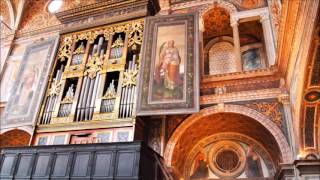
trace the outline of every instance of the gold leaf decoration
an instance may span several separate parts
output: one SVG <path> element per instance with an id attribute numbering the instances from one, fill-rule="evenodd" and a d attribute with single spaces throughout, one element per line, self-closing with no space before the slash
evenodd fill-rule
<path id="1" fill-rule="evenodd" d="M 113 79 L 109 86 L 104 96 L 102 97 L 105 99 L 112 99 L 116 98 L 116 92 L 114 82 L 114 81 Z"/>
<path id="2" fill-rule="evenodd" d="M 79 47 L 72 53 L 75 54 L 83 54 L 85 51 L 84 45 L 82 42 Z"/>
<path id="3" fill-rule="evenodd" d="M 60 94 L 61 88 L 61 82 L 56 80 L 55 79 L 52 83 L 51 87 L 48 92 L 48 95 L 51 96 L 58 96 Z"/>
<path id="4" fill-rule="evenodd" d="M 88 77 L 92 79 L 96 77 L 97 73 L 97 72 L 101 71 L 102 67 L 102 62 L 99 57 L 99 55 L 97 52 L 89 61 L 86 66 L 87 69 L 86 69 L 84 74 L 88 76 Z"/>
<path id="5" fill-rule="evenodd" d="M 281 113 L 279 109 L 279 104 L 276 102 L 261 102 L 257 103 L 249 104 L 246 106 L 256 110 L 269 117 L 273 122 L 277 124 L 278 127 L 281 127 L 282 125 L 282 120 Z"/>
<path id="6" fill-rule="evenodd" d="M 129 86 L 129 85 L 133 85 L 135 86 L 136 84 L 138 71 L 136 70 L 132 71 L 130 71 L 124 72 L 124 77 L 122 87 Z"/>
<path id="7" fill-rule="evenodd" d="M 123 39 L 122 39 L 120 35 L 119 36 L 116 40 L 112 45 L 111 47 L 114 48 L 123 47 L 124 45 Z"/>
<path id="8" fill-rule="evenodd" d="M 68 60 L 71 54 L 71 50 L 72 38 L 70 37 L 65 37 L 62 41 L 61 45 L 58 52 L 59 52 L 58 55 L 58 60 L 59 58 L 61 62 L 62 60 L 62 62 L 67 60 L 67 58 Z"/>

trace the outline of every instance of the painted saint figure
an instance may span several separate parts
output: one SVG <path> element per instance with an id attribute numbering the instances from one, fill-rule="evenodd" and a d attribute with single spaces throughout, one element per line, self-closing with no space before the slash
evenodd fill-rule
<path id="1" fill-rule="evenodd" d="M 253 150 L 252 147 L 248 147 L 246 162 L 245 172 L 247 177 L 251 178 L 252 177 L 263 177 L 262 169 L 259 157 L 258 156 Z"/>
<path id="2" fill-rule="evenodd" d="M 190 179 L 197 179 L 208 178 L 209 174 L 208 165 L 206 160 L 206 156 L 204 152 L 200 152 L 197 156 L 194 163 L 194 168 L 192 175 L 191 174 Z"/>
<path id="3" fill-rule="evenodd" d="M 161 84 L 161 77 L 162 75 L 164 79 L 163 84 L 166 89 L 174 90 L 174 89 L 182 84 L 182 80 L 181 80 L 179 68 L 181 61 L 178 48 L 176 46 L 175 48 L 174 40 L 170 40 L 162 46 L 160 52 L 159 57 L 159 61 L 156 65 L 155 72 L 155 80 L 157 84 Z"/>
<path id="4" fill-rule="evenodd" d="M 12 112 L 12 113 L 23 114 L 27 113 L 28 107 L 27 107 L 33 96 L 36 89 L 35 84 L 36 80 L 37 82 L 38 70 L 36 66 L 31 66 L 29 71 L 28 71 L 24 74 L 23 79 L 19 85 L 17 89 L 17 94 L 14 100 L 15 108 Z"/>

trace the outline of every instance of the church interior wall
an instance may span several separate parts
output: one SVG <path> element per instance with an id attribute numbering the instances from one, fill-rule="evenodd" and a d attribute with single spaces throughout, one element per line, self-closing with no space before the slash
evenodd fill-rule
<path id="1" fill-rule="evenodd" d="M 200 112 L 191 114 L 133 117 L 137 119 L 133 123 L 126 121 L 117 124 L 113 121 L 99 124 L 82 123 L 78 125 L 50 124 L 41 126 L 41 121 L 29 126 L 13 126 L 0 131 L 1 146 L 53 145 L 58 144 L 85 144 L 105 142 L 115 142 L 141 140 L 146 142 L 152 149 L 163 157 L 167 165 L 177 176 L 189 179 L 197 177 L 202 163 L 209 167 L 206 178 L 220 178 L 225 176 L 217 165 L 203 159 L 218 158 L 218 151 L 210 150 L 223 144 L 235 148 L 227 149 L 244 159 L 237 164 L 242 167 L 235 170 L 231 178 L 275 177 L 282 164 L 305 158 L 316 159 L 320 157 L 320 105 L 319 99 L 311 103 L 305 100 L 306 92 L 313 91 L 319 93 L 319 86 L 308 86 L 308 81 L 313 67 L 316 68 L 316 48 L 319 44 L 319 39 L 315 38 L 319 30 L 315 32 L 315 27 L 319 25 L 319 20 L 315 20 L 319 12 L 319 0 L 294 1 L 286 0 L 203 0 L 159 0 L 161 9 L 156 16 L 200 12 L 200 75 L 199 86 Z M 113 21 L 102 16 L 63 23 L 55 14 L 48 12 L 48 0 L 6 0 L 0 3 L 2 20 L 0 41 L 1 51 L 0 78 L 0 115 L 2 119 L 27 46 L 55 38 L 62 38 L 66 34 L 76 33 L 102 24 L 111 25 Z M 66 12 L 103 2 L 96 0 L 65 0 L 61 11 Z M 306 146 L 305 142 L 308 132 L 306 132 L 306 108 L 315 107 L 313 119 L 313 146 Z M 123 21 L 125 14 L 119 14 L 114 21 Z M 249 168 L 245 162 L 260 162 Z M 246 112 L 232 111 L 234 107 L 240 107 Z M 186 126 L 193 118 L 198 120 Z M 48 85 L 44 90 L 50 90 Z M 38 114 L 44 110 L 38 109 Z M 124 37 L 127 35 L 118 33 Z"/>

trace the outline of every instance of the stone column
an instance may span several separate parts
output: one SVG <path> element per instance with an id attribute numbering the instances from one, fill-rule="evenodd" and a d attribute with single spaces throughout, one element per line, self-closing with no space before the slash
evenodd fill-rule
<path id="1" fill-rule="evenodd" d="M 273 35 L 270 18 L 269 13 L 264 13 L 260 15 L 260 21 L 262 24 L 264 38 L 266 51 L 267 53 L 269 67 L 270 66 L 275 64 L 275 46 L 274 42 Z"/>
<path id="2" fill-rule="evenodd" d="M 285 122 L 287 129 L 288 136 L 289 142 L 290 143 L 293 156 L 293 160 L 297 158 L 298 147 L 296 142 L 296 138 L 293 127 L 293 123 L 292 114 L 291 110 L 290 103 L 289 95 L 287 94 L 282 94 L 278 96 L 278 100 L 283 106 L 285 118 Z"/>
<path id="3" fill-rule="evenodd" d="M 237 66 L 236 68 L 238 72 L 241 72 L 242 70 L 241 51 L 240 53 L 240 40 L 238 26 L 238 20 L 240 19 L 236 18 L 231 18 L 231 26 L 233 30 L 234 49 L 235 56 L 236 60 L 236 66 Z"/>

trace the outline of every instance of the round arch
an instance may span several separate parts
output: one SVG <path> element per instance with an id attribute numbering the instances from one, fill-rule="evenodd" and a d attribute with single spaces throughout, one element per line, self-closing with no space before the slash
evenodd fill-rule
<path id="1" fill-rule="evenodd" d="M 212 0 L 208 2 L 209 3 L 203 6 L 198 10 L 199 12 L 199 26 L 201 31 L 203 32 L 205 28 L 204 27 L 204 22 L 203 18 L 206 13 L 215 7 L 220 7 L 225 9 L 230 15 L 230 16 L 236 13 L 237 13 L 237 8 L 231 3 L 224 1 L 216 0 Z"/>
<path id="2" fill-rule="evenodd" d="M 10 131 L 17 129 L 24 131 L 30 134 L 31 136 L 33 134 L 33 130 L 32 126 L 23 126 L 19 127 L 13 128 L 2 129 L 0 132 L 0 134 L 3 134 Z"/>
<path id="3" fill-rule="evenodd" d="M 204 48 L 204 51 L 207 53 L 213 45 L 219 42 L 224 41 L 228 42 L 232 44 L 234 43 L 233 37 L 227 36 L 220 36 L 222 37 L 217 37 L 212 39 L 208 42 Z"/>
<path id="4" fill-rule="evenodd" d="M 220 7 L 226 9 L 230 15 L 236 13 L 237 13 L 237 8 L 231 3 L 225 1 L 215 0 L 211 0 L 211 2 L 207 3 L 210 5 L 206 5 L 201 8 L 200 7 L 199 13 L 201 18 L 202 18 L 204 14 L 211 10 L 212 8 L 216 7 Z"/>
<path id="5" fill-rule="evenodd" d="M 29 133 L 23 130 L 17 129 L 13 129 L 11 130 L 10 130 L 0 134 L 1 144 L 0 142 L 0 147 L 8 147 L 21 146 L 25 146 L 29 145 L 29 143 L 31 136 Z"/>
<path id="6" fill-rule="evenodd" d="M 203 139 L 194 146 L 189 153 L 187 157 L 186 162 L 187 162 L 184 167 L 184 177 L 187 177 L 190 172 L 191 167 L 193 160 L 196 156 L 200 149 L 202 149 L 206 146 L 211 143 L 216 142 L 223 140 L 234 140 L 244 142 L 244 143 L 252 145 L 253 149 L 255 149 L 259 154 L 265 162 L 270 174 L 273 176 L 276 172 L 275 166 L 271 156 L 263 146 L 263 145 L 254 139 L 248 136 L 238 133 L 231 132 L 227 133 L 218 133 L 207 137 Z"/>
<path id="7" fill-rule="evenodd" d="M 273 122 L 268 117 L 257 111 L 253 109 L 244 106 L 227 104 L 223 106 L 214 106 L 203 109 L 198 113 L 194 114 L 190 116 L 179 125 L 170 138 L 167 144 L 164 155 L 165 160 L 166 164 L 170 167 L 172 166 L 172 159 L 175 147 L 180 138 L 186 130 L 199 120 L 209 115 L 220 113 L 234 113 L 244 115 L 249 117 L 255 120 L 267 129 L 271 133 L 275 140 L 280 150 L 283 163 L 292 163 L 292 152 L 286 139 L 284 135 L 277 125 Z"/>

